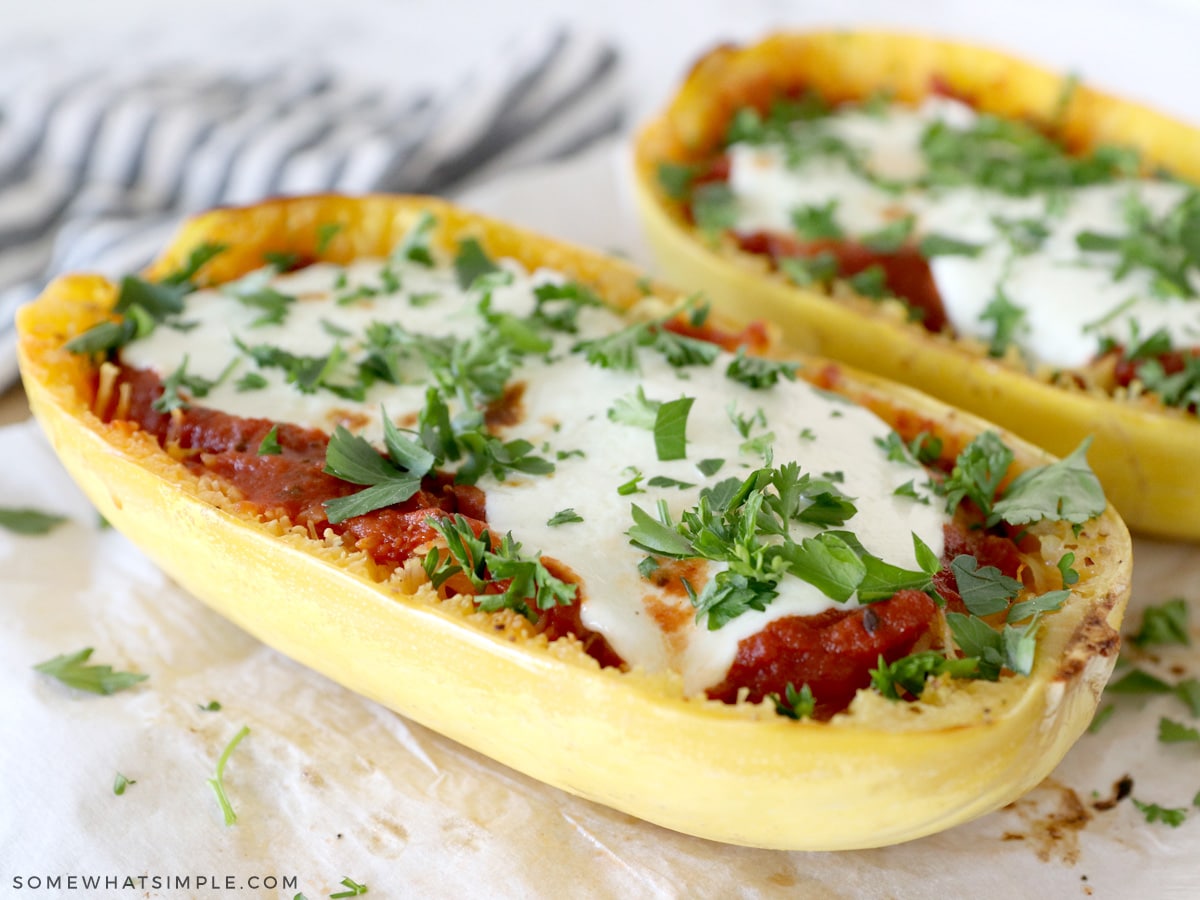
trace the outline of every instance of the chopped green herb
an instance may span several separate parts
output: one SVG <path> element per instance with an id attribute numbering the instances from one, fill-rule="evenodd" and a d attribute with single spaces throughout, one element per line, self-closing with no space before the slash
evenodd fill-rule
<path id="1" fill-rule="evenodd" d="M 367 885 L 358 883 L 348 877 L 342 879 L 340 883 L 349 890 L 334 893 L 330 895 L 330 900 L 343 900 L 343 898 L 347 898 L 364 895 L 368 893 L 368 889 Z"/>
<path id="2" fill-rule="evenodd" d="M 654 426 L 654 436 L 657 458 L 661 461 L 666 461 L 686 458 L 686 426 L 690 411 L 695 401 L 693 397 L 681 397 L 675 400 L 664 402 L 657 408 Z"/>
<path id="3" fill-rule="evenodd" d="M 889 664 L 882 655 L 879 656 L 876 669 L 871 670 L 872 685 L 887 699 L 899 700 L 906 696 L 920 697 L 929 678 L 947 674 L 953 678 L 970 678 L 975 676 L 979 667 L 979 660 L 972 658 L 952 658 L 935 651 L 924 651 L 908 655 Z"/>
<path id="4" fill-rule="evenodd" d="M 109 665 L 85 665 L 93 652 L 93 648 L 88 647 L 73 654 L 65 654 L 33 666 L 35 670 L 51 676 L 68 686 L 96 694 L 110 695 L 129 688 L 147 679 L 145 674 L 122 672 L 114 672 Z"/>
<path id="5" fill-rule="evenodd" d="M 873 264 L 863 270 L 849 277 L 848 282 L 853 291 L 861 296 L 876 299 L 883 299 L 888 292 L 886 272 L 880 264 Z"/>
<path id="6" fill-rule="evenodd" d="M 691 186 L 696 174 L 695 167 L 688 165 L 663 162 L 659 164 L 657 171 L 658 181 L 664 192 L 670 199 L 678 201 L 687 199 L 691 191 Z"/>
<path id="7" fill-rule="evenodd" d="M 454 261 L 454 266 L 458 283 L 463 290 L 469 290 L 479 278 L 500 271 L 498 266 L 490 259 L 477 240 L 473 238 L 468 238 L 460 241 L 457 255 Z"/>
<path id="8" fill-rule="evenodd" d="M 1144 803 L 1134 798 L 1130 798 L 1133 804 L 1144 816 L 1147 823 L 1161 822 L 1173 828 L 1178 827 L 1186 820 L 1187 808 L 1165 808 L 1153 803 Z"/>
<path id="9" fill-rule="evenodd" d="M 766 696 L 773 702 L 777 714 L 794 720 L 811 718 L 815 710 L 815 699 L 808 683 L 803 684 L 798 692 L 790 681 L 785 687 L 785 699 L 781 699 L 777 694 L 771 693 Z"/>
<path id="10" fill-rule="evenodd" d="M 627 469 L 626 471 L 632 471 L 632 477 L 627 481 L 617 487 L 617 493 L 622 496 L 627 496 L 636 493 L 644 492 L 640 486 L 644 478 L 643 474 L 636 469 Z"/>
<path id="11" fill-rule="evenodd" d="M 836 219 L 838 200 L 834 199 L 824 204 L 815 204 L 798 207 L 791 212 L 792 226 L 802 239 L 806 240 L 837 239 L 843 237 L 844 232 Z"/>
<path id="12" fill-rule="evenodd" d="M 998 568 L 991 566 L 979 567 L 976 558 L 965 554 L 957 556 L 952 560 L 950 568 L 955 577 L 958 592 L 969 611 L 975 616 L 988 616 L 1007 609 L 1011 600 L 1015 598 L 1022 588 L 1021 582 L 1002 574 Z"/>
<path id="13" fill-rule="evenodd" d="M 1072 567 L 1075 561 L 1075 554 L 1071 552 L 1067 552 L 1058 560 L 1057 567 L 1061 574 L 1064 589 L 1078 582 L 1079 578 L 1079 573 Z"/>
<path id="14" fill-rule="evenodd" d="M 1163 743 L 1181 743 L 1185 742 L 1194 743 L 1200 742 L 1200 732 L 1195 728 L 1188 726 L 1166 717 L 1160 717 L 1158 731 L 1158 740 Z"/>
<path id="15" fill-rule="evenodd" d="M 390 256 L 389 261 L 395 263 L 406 261 L 429 267 L 435 266 L 435 262 L 430 245 L 430 239 L 437 220 L 428 210 L 422 212 L 399 245 L 395 248 Z M 460 287 L 467 288 L 474 279 L 470 279 L 463 285 L 462 280 L 463 274 L 459 272 Z M 456 260 L 456 271 L 458 271 L 458 261 Z M 460 244 L 460 256 L 463 251 Z"/>
<path id="16" fill-rule="evenodd" d="M 1144 612 L 1141 627 L 1131 641 L 1139 647 L 1162 644 L 1191 645 L 1188 624 L 1188 606 L 1182 598 L 1175 598 L 1160 605 L 1147 607 Z"/>
<path id="17" fill-rule="evenodd" d="M 198 704 L 198 709 L 202 711 L 211 712 L 219 711 L 222 709 L 222 705 L 217 700 L 213 700 L 206 704 L 202 705 Z"/>
<path id="18" fill-rule="evenodd" d="M 724 182 L 709 182 L 696 187 L 692 195 L 692 213 L 697 226 L 704 234 L 712 235 L 733 227 L 737 222 L 738 206 L 737 199 L 729 185 Z"/>
<path id="19" fill-rule="evenodd" d="M 43 535 L 48 533 L 58 526 L 68 521 L 67 517 L 62 515 L 44 512 L 33 508 L 18 508 L 0 507 L 0 528 L 24 535 Z"/>
<path id="20" fill-rule="evenodd" d="M 665 476 L 652 476 L 646 483 L 648 487 L 652 487 L 688 489 L 696 486 L 692 483 L 689 483 Z"/>
<path id="21" fill-rule="evenodd" d="M 1002 287 L 998 285 L 995 294 L 979 316 L 980 320 L 994 322 L 993 336 L 989 344 L 989 356 L 1002 358 L 1013 343 L 1019 330 L 1025 325 L 1026 311 L 1013 303 L 1008 297 Z"/>
<path id="22" fill-rule="evenodd" d="M 278 441 L 278 424 L 274 424 L 263 438 L 257 450 L 257 455 L 261 456 L 266 455 L 278 455 L 282 454 L 282 448 Z"/>
<path id="23" fill-rule="evenodd" d="M 710 477 L 718 472 L 725 463 L 725 459 L 715 458 L 701 460 L 697 463 L 697 467 L 704 477 Z"/>
<path id="24" fill-rule="evenodd" d="M 1059 520 L 1081 524 L 1099 515 L 1105 510 L 1107 503 L 1102 486 L 1086 462 L 1086 456 L 1093 440 L 1089 435 L 1071 454 L 1057 462 L 1025 471 L 1016 477 L 1005 490 L 1002 498 L 993 505 L 991 512 L 994 517 L 1014 525 L 1028 524 L 1046 519 Z"/>
<path id="25" fill-rule="evenodd" d="M 794 362 L 774 361 L 758 357 L 747 356 L 744 348 L 740 347 L 735 357 L 726 369 L 726 377 L 757 390 L 773 387 L 782 378 L 793 382 L 796 377 L 796 366 Z"/>
<path id="26" fill-rule="evenodd" d="M 877 231 L 865 235 L 860 238 L 860 242 L 873 252 L 885 254 L 891 254 L 897 252 L 911 237 L 915 223 L 915 216 L 907 215 L 890 223 Z"/>
<path id="27" fill-rule="evenodd" d="M 927 235 L 919 242 L 919 252 L 927 259 L 932 259 L 939 256 L 958 256 L 977 257 L 983 250 L 985 245 L 963 241 L 947 236 L 934 233 Z"/>
<path id="28" fill-rule="evenodd" d="M 118 771 L 114 777 L 113 790 L 114 795 L 120 796 L 124 794 L 128 786 L 136 784 L 136 780 L 131 780 Z"/>
<path id="29" fill-rule="evenodd" d="M 521 554 L 521 544 L 513 540 L 510 532 L 493 548 L 492 536 L 485 526 L 477 536 L 468 519 L 457 514 L 452 518 L 427 518 L 426 523 L 440 534 L 447 544 L 445 555 L 435 546 L 427 553 L 423 565 L 435 588 L 439 588 L 451 577 L 462 574 L 472 583 L 479 609 L 485 611 L 511 609 L 533 621 L 538 618 L 532 609 L 545 610 L 557 605 L 571 605 L 577 600 L 577 586 L 557 579 L 541 562 L 539 554 L 529 558 Z M 484 593 L 486 586 L 504 582 L 509 583 L 503 593 Z"/>
<path id="30" fill-rule="evenodd" d="M 1110 682 L 1106 688 L 1107 692 L 1117 694 L 1164 694 L 1173 692 L 1172 686 L 1158 678 L 1140 669 L 1131 670 L 1115 682 Z"/>
<path id="31" fill-rule="evenodd" d="M 547 526 L 557 526 L 565 524 L 582 522 L 585 520 L 572 508 L 566 508 L 555 513 L 547 522 Z"/>
<path id="32" fill-rule="evenodd" d="M 343 230 L 344 226 L 342 223 L 333 222 L 318 224 L 316 231 L 315 252 L 318 257 L 324 255 L 333 239 Z"/>
<path id="33" fill-rule="evenodd" d="M 607 412 L 608 418 L 615 422 L 649 430 L 654 429 L 658 411 L 662 404 L 661 401 L 647 399 L 640 384 L 634 394 L 617 398 Z"/>
<path id="34" fill-rule="evenodd" d="M 267 379 L 259 373 L 251 371 L 246 373 L 234 383 L 235 389 L 240 392 L 263 389 L 269 385 Z"/>
<path id="35" fill-rule="evenodd" d="M 225 767 L 231 755 L 238 745 L 250 732 L 249 726 L 243 726 L 225 748 L 218 759 L 214 777 L 208 779 L 208 783 L 214 791 L 223 814 L 225 826 L 236 824 L 237 816 L 227 797 L 223 780 Z"/>
<path id="36" fill-rule="evenodd" d="M 822 251 L 812 256 L 804 257 L 789 256 L 781 258 L 778 262 L 779 269 L 787 278 L 799 287 L 807 287 L 827 283 L 839 274 L 839 265 L 836 256 L 828 251 Z"/>

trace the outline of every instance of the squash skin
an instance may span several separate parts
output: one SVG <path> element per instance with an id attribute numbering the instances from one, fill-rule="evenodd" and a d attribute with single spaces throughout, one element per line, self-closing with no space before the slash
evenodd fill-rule
<path id="1" fill-rule="evenodd" d="M 1002 806 L 1034 786 L 1053 768 L 1088 724 L 1116 658 L 1120 621 L 1130 589 L 1131 548 L 1127 531 L 1111 507 L 1073 539 L 1068 526 L 1039 526 L 1052 569 L 1058 543 L 1074 544 L 1078 558 L 1090 560 L 1064 609 L 1046 618 L 1032 676 L 930 689 L 929 703 L 905 704 L 862 693 L 849 712 L 827 723 L 785 721 L 766 706 L 683 699 L 677 679 L 600 668 L 572 644 L 522 636 L 494 617 L 469 614 L 417 592 L 398 575 L 382 582 L 367 561 L 311 538 L 213 506 L 211 489 L 169 457 L 151 437 L 125 425 L 101 423 L 90 411 L 92 362 L 61 349 L 64 342 L 103 316 L 115 299 L 115 287 L 94 276 L 60 278 L 19 314 L 20 360 L 30 403 L 60 458 L 103 515 L 190 592 L 265 643 L 354 690 L 535 778 L 672 829 L 719 841 L 769 848 L 818 850 L 878 847 L 928 835 Z M 233 245 L 204 271 L 213 282 L 226 281 L 259 264 L 264 249 L 314 255 L 317 224 L 345 222 L 322 259 L 385 254 L 426 208 L 440 219 L 435 241 L 450 247 L 457 235 L 471 233 L 492 256 L 512 256 L 528 266 L 549 265 L 589 284 L 615 305 L 628 306 L 641 296 L 638 272 L 628 266 L 476 217 L 430 199 L 317 197 L 273 202 L 245 210 L 220 210 L 189 222 L 149 274 L 169 272 L 200 242 L 219 240 Z M 951 447 L 959 447 L 987 425 L 910 390 L 808 361 L 808 372 L 836 375 L 837 389 L 875 409 L 894 423 L 904 415 L 931 422 Z M 1047 460 L 1041 452 L 1004 434 L 1021 469 Z"/>
<path id="2" fill-rule="evenodd" d="M 938 85 L 989 113 L 1023 119 L 1053 129 L 1069 148 L 1082 152 L 1106 143 L 1137 148 L 1148 163 L 1200 183 L 1200 131 L 1143 107 L 1077 85 L 1065 96 L 1069 79 L 997 52 L 960 43 L 886 32 L 777 34 L 746 48 L 720 47 L 699 60 L 663 114 L 644 127 L 635 143 L 635 199 L 647 238 L 665 277 L 685 288 L 703 289 L 721 315 L 736 321 L 765 318 L 779 326 L 785 344 L 799 351 L 827 356 L 913 386 L 955 406 L 975 412 L 1060 456 L 1070 452 L 1089 433 L 1096 438 L 1089 458 L 1111 501 L 1133 530 L 1167 538 L 1200 540 L 1200 479 L 1194 476 L 1194 448 L 1200 445 L 1200 418 L 1178 410 L 1155 408 L 1055 386 L 968 349 L 951 339 L 881 313 L 866 312 L 790 285 L 748 254 L 707 246 L 657 184 L 658 163 L 698 161 L 717 146 L 732 110 L 748 102 L 764 103 L 778 90 L 808 85 L 836 100 L 860 99 L 886 88 L 901 102 L 917 102 Z"/>

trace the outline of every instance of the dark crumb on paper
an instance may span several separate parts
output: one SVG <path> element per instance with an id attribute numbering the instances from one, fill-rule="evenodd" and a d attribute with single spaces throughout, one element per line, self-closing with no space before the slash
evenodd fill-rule
<path id="1" fill-rule="evenodd" d="M 1124 775 L 1113 784 L 1111 797 L 1093 801 L 1092 808 L 1097 811 L 1107 811 L 1112 809 L 1121 801 L 1129 797 L 1132 792 L 1134 784 L 1132 777 L 1128 775 Z"/>
<path id="2" fill-rule="evenodd" d="M 1029 794 L 1006 807 L 1005 811 L 1016 813 L 1026 827 L 1023 831 L 1011 830 L 1004 832 L 1004 841 L 1022 840 L 1029 841 L 1040 861 L 1047 862 L 1054 858 L 1068 865 L 1077 864 L 1080 855 L 1079 834 L 1094 817 L 1073 789 L 1052 779 L 1048 778 Z"/>

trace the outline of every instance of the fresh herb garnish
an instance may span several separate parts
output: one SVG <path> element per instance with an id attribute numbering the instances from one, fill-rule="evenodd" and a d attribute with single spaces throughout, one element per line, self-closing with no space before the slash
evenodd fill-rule
<path id="1" fill-rule="evenodd" d="M 1134 798 L 1130 798 L 1133 804 L 1144 816 L 1147 823 L 1161 822 L 1173 828 L 1179 827 L 1186 820 L 1187 808 L 1166 808 L 1154 803 L 1145 803 Z"/>
<path id="2" fill-rule="evenodd" d="M 555 513 L 546 523 L 549 526 L 557 526 L 565 524 L 582 522 L 585 520 L 572 508 L 566 508 Z"/>
<path id="3" fill-rule="evenodd" d="M 997 285 L 995 294 L 978 317 L 982 321 L 990 321 L 994 323 L 993 335 L 988 348 L 989 355 L 993 357 L 1002 357 L 1014 342 L 1019 331 L 1025 325 L 1026 311 L 1012 302 L 1001 285 Z"/>
<path id="4" fill-rule="evenodd" d="M 120 796 L 124 794 L 128 786 L 134 785 L 138 781 L 129 779 L 118 771 L 115 775 L 112 789 L 114 795 Z"/>
<path id="5" fill-rule="evenodd" d="M 813 716 L 815 709 L 815 698 L 808 684 L 804 683 L 798 692 L 790 681 L 785 687 L 785 698 L 781 699 L 776 693 L 768 693 L 766 698 L 773 702 L 777 714 L 794 720 L 808 719 Z"/>
<path id="6" fill-rule="evenodd" d="M 686 432 L 687 420 L 695 399 L 691 397 L 681 397 L 675 400 L 664 402 L 657 408 L 653 429 L 657 458 L 661 461 L 667 461 L 686 458 Z"/>
<path id="7" fill-rule="evenodd" d="M 368 885 L 358 883 L 349 877 L 345 877 L 339 882 L 349 890 L 334 893 L 329 896 L 331 900 L 343 900 L 347 898 L 364 895 L 368 893 Z"/>
<path id="8" fill-rule="evenodd" d="M 274 424 L 264 437 L 257 448 L 256 455 L 278 455 L 282 454 L 282 448 L 278 441 L 278 424 Z"/>
<path id="9" fill-rule="evenodd" d="M 739 348 L 735 357 L 726 369 L 726 377 L 757 390 L 773 387 L 782 378 L 791 381 L 796 380 L 796 364 L 792 362 L 770 360 L 761 357 L 747 356 L 744 348 Z"/>
<path id="10" fill-rule="evenodd" d="M 1132 639 L 1132 643 L 1141 648 L 1153 645 L 1169 644 L 1190 645 L 1191 641 L 1188 626 L 1188 607 L 1183 598 L 1174 598 L 1156 606 L 1147 607 L 1143 613 L 1142 623 L 1137 633 Z"/>
<path id="11" fill-rule="evenodd" d="M 24 535 L 43 535 L 48 533 L 58 526 L 68 521 L 68 517 L 31 508 L 16 508 L 0 507 L 0 528 Z"/>
<path id="12" fill-rule="evenodd" d="M 576 343 L 571 352 L 583 352 L 589 363 L 605 368 L 638 372 L 637 351 L 642 347 L 650 348 L 662 354 L 672 366 L 710 365 L 719 354 L 720 348 L 712 343 L 678 334 L 665 327 L 667 323 L 694 305 L 690 302 L 652 321 L 632 324 L 605 336 Z"/>
<path id="13" fill-rule="evenodd" d="M 344 224 L 335 222 L 327 222 L 317 226 L 316 231 L 315 252 L 318 257 L 324 255 L 333 239 L 344 229 Z"/>
<path id="14" fill-rule="evenodd" d="M 72 654 L 65 654 L 33 666 L 35 670 L 51 676 L 63 683 L 71 687 L 97 694 L 110 695 L 129 688 L 147 679 L 149 675 L 126 672 L 115 672 L 109 665 L 85 665 L 93 652 L 93 648 L 89 647 Z"/>
<path id="15" fill-rule="evenodd" d="M 948 657 L 936 651 L 921 651 L 904 657 L 889 664 L 881 654 L 878 659 L 877 668 L 870 671 L 872 684 L 884 697 L 894 700 L 921 696 L 929 678 L 947 674 L 953 678 L 971 678 L 977 675 L 980 661 L 971 657 L 962 658 Z"/>
<path id="16" fill-rule="evenodd" d="M 243 726 L 224 749 L 217 761 L 214 777 L 208 779 L 208 783 L 215 793 L 223 814 L 225 826 L 236 824 L 237 816 L 226 794 L 223 779 L 225 767 L 230 757 L 238 745 L 250 732 L 249 726 Z"/>
<path id="17" fill-rule="evenodd" d="M 1160 717 L 1158 728 L 1158 740 L 1162 743 L 1200 743 L 1200 732 L 1195 728 L 1181 723 L 1166 717 Z"/>
<path id="18" fill-rule="evenodd" d="M 521 546 L 508 532 L 494 548 L 490 532 L 485 526 L 476 534 L 469 520 L 459 514 L 451 518 L 427 518 L 426 523 L 440 534 L 447 544 L 445 552 L 434 546 L 424 557 L 424 568 L 435 589 L 456 575 L 463 575 L 474 589 L 479 609 L 486 611 L 510 609 L 533 621 L 538 618 L 532 609 L 545 610 L 557 605 L 572 605 L 577 599 L 577 586 L 557 578 L 541 563 L 540 554 L 528 558 L 520 553 Z M 485 593 L 486 587 L 503 583 L 508 583 L 503 593 Z"/>
<path id="19" fill-rule="evenodd" d="M 837 221 L 836 216 L 838 200 L 834 199 L 824 204 L 815 204 L 798 207 L 791 212 L 791 221 L 794 229 L 804 240 L 838 239 L 844 237 L 844 231 Z"/>
<path id="20" fill-rule="evenodd" d="M 710 477 L 715 474 L 723 467 L 725 460 L 717 458 L 703 459 L 697 463 L 698 470 L 706 477 Z"/>

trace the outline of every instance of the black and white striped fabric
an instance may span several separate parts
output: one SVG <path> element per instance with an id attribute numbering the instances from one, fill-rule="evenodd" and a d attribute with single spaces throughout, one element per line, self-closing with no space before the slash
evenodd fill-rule
<path id="1" fill-rule="evenodd" d="M 308 64 L 284 64 L 234 72 L 179 66 L 141 71 L 93 71 L 53 74 L 31 67 L 0 80 L 0 391 L 16 377 L 12 316 L 17 306 L 36 295 L 53 275 L 69 271 L 97 271 L 113 276 L 141 268 L 162 247 L 183 216 L 214 206 L 249 203 L 268 197 L 324 191 L 445 193 L 506 169 L 564 157 L 621 128 L 623 97 L 617 54 L 605 41 L 555 30 L 497 50 L 494 58 L 480 61 L 451 88 L 399 91 L 358 83 Z"/>

